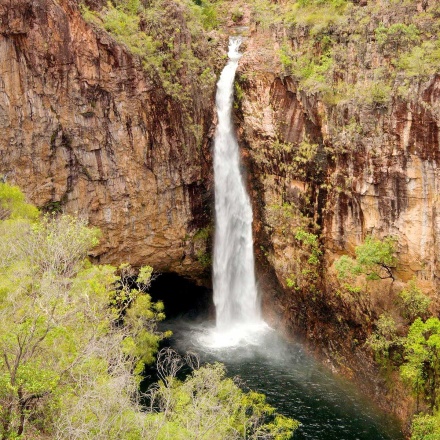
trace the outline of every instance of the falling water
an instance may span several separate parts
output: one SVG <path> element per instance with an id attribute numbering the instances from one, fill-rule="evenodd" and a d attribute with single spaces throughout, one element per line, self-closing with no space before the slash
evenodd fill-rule
<path id="1" fill-rule="evenodd" d="M 234 333 L 236 339 L 240 330 L 261 324 L 260 311 L 255 277 L 252 230 L 252 209 L 240 169 L 240 156 L 231 115 L 233 102 L 234 78 L 240 57 L 239 48 L 242 39 L 231 36 L 229 44 L 229 60 L 222 72 L 217 85 L 216 103 L 218 118 L 218 124 L 215 139 L 214 157 L 215 203 L 216 226 L 215 235 L 213 271 L 214 277 L 214 301 L 216 310 L 217 333 Z"/>

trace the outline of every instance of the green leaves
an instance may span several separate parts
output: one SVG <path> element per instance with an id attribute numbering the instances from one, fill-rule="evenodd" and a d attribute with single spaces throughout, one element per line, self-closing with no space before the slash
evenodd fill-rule
<path id="1" fill-rule="evenodd" d="M 392 317 L 386 314 L 381 314 L 376 324 L 376 330 L 367 338 L 366 343 L 375 353 L 378 361 L 381 362 L 388 359 L 390 353 L 390 349 L 401 346 L 403 340 L 398 336 L 396 323 Z"/>
<path id="2" fill-rule="evenodd" d="M 0 220 L 0 250 L 4 256 L 0 261 L 0 439 L 5 440 L 24 438 L 56 438 L 60 440 L 129 440 L 190 439 L 223 440 L 228 438 L 288 440 L 299 423 L 277 414 L 260 393 L 243 393 L 233 379 L 227 378 L 224 367 L 218 364 L 197 369 L 183 382 L 176 380 L 173 359 L 161 366 L 162 380 L 149 391 L 153 399 L 150 409 L 141 406 L 140 382 L 145 365 L 153 362 L 161 340 L 170 334 L 157 332 L 157 323 L 165 318 L 163 302 L 153 302 L 146 291 L 154 270 L 148 266 L 142 267 L 137 274 L 127 263 L 118 268 L 108 265 L 94 266 L 85 260 L 87 253 L 97 243 L 99 232 L 73 217 L 63 216 L 46 216 L 34 221 L 21 218 Z M 317 238 L 300 230 L 296 238 L 311 248 L 317 247 Z M 10 198 L 23 203 L 23 197 L 14 189 Z M 193 369 L 198 362 L 187 362 Z"/>
<path id="3" fill-rule="evenodd" d="M 393 54 L 393 52 L 399 51 L 410 47 L 418 42 L 420 32 L 414 24 L 407 25 L 403 23 L 396 23 L 386 27 L 382 23 L 375 31 L 376 40 L 379 46 L 387 53 Z"/>
<path id="4" fill-rule="evenodd" d="M 153 271 L 153 268 L 150 266 L 142 266 L 138 274 L 137 283 L 144 284 L 145 286 L 149 286 L 150 284 Z"/>
<path id="5" fill-rule="evenodd" d="M 339 279 L 343 280 L 347 280 L 351 277 L 364 274 L 367 280 L 376 280 L 388 278 L 393 278 L 392 269 L 397 265 L 397 260 L 395 253 L 396 240 L 390 236 L 382 240 L 367 236 L 363 244 L 356 247 L 355 252 L 356 256 L 355 260 L 347 256 L 340 257 L 335 263 L 335 268 Z"/>
<path id="6" fill-rule="evenodd" d="M 409 281 L 405 289 L 402 290 L 399 295 L 402 301 L 403 307 L 403 316 L 411 321 L 418 317 L 426 317 L 431 300 L 430 298 L 423 294 L 420 288 L 418 288 L 416 284 L 415 279 Z"/>
<path id="7" fill-rule="evenodd" d="M 35 220 L 39 214 L 38 209 L 31 205 L 26 203 L 24 195 L 17 186 L 12 186 L 8 184 L 0 182 L 0 220 L 4 220 L 8 218 L 15 219 L 23 218 L 24 219 Z"/>
<path id="8" fill-rule="evenodd" d="M 406 363 L 401 368 L 401 375 L 404 381 L 410 385 L 416 395 L 424 395 L 429 402 L 432 408 L 438 409 L 439 401 L 438 395 L 440 386 L 439 380 L 440 376 L 440 319 L 432 317 L 424 322 L 419 318 L 416 319 L 409 329 L 408 335 L 404 343 Z"/>
<path id="9" fill-rule="evenodd" d="M 440 413 L 438 412 L 433 415 L 425 414 L 419 414 L 414 417 L 411 428 L 411 440 L 440 440 Z"/>
<path id="10" fill-rule="evenodd" d="M 393 277 L 391 269 L 395 267 L 397 263 L 397 260 L 395 256 L 396 239 L 392 237 L 387 237 L 381 240 L 368 236 L 363 244 L 355 248 L 356 258 L 360 271 L 366 274 L 368 279 L 380 279 L 384 277 Z"/>
<path id="11" fill-rule="evenodd" d="M 7 206 L 9 219 L 0 220 L 0 250 L 3 257 L 0 261 L 0 439 L 13 439 L 21 432 L 29 436 L 56 431 L 57 438 L 73 439 L 100 438 L 128 439 L 133 433 L 132 421 L 141 415 L 132 399 L 136 397 L 140 374 L 145 364 L 152 362 L 163 334 L 156 332 L 156 323 L 164 317 L 162 303 L 155 304 L 141 288 L 131 288 L 117 274 L 114 266 L 93 266 L 85 260 L 88 252 L 98 243 L 99 231 L 88 227 L 85 222 L 66 215 L 57 216 L 45 215 L 38 220 L 27 214 L 38 212 L 25 204 L 23 195 L 16 189 L 2 185 L 0 206 Z M 152 273 L 152 267 L 143 267 L 137 277 L 143 288 L 149 285 Z M 101 397 L 100 392 L 113 406 L 105 413 L 93 410 Z M 121 270 L 128 270 L 129 266 L 123 266 Z"/>
<path id="12" fill-rule="evenodd" d="M 158 417 L 151 419 L 159 431 L 157 439 L 179 438 L 183 439 L 198 438 L 209 440 L 222 440 L 230 438 L 241 439 L 259 439 L 286 440 L 292 438 L 293 431 L 299 426 L 298 422 L 276 413 L 274 408 L 267 403 L 264 395 L 251 391 L 247 393 L 243 392 L 232 379 L 226 377 L 225 369 L 223 365 L 216 363 L 212 365 L 207 365 L 195 370 L 185 381 L 181 382 L 174 377 L 169 377 L 164 381 L 152 396 L 154 405 L 158 408 Z"/>
<path id="13" fill-rule="evenodd" d="M 145 70 L 149 73 L 153 80 L 158 80 L 167 94 L 184 105 L 190 104 L 194 98 L 192 90 L 188 90 L 191 85 L 197 88 L 199 96 L 204 89 L 211 94 L 211 88 L 215 82 L 215 76 L 205 62 L 211 57 L 211 53 L 208 49 L 204 29 L 210 30 L 217 25 L 217 10 L 215 2 L 210 0 L 200 0 L 196 4 L 190 0 L 179 1 L 169 0 L 153 0 L 149 2 L 147 7 L 139 0 L 119 0 L 115 2 L 109 2 L 100 11 L 92 11 L 83 5 L 82 10 L 84 18 L 95 25 L 105 29 L 115 40 L 126 46 L 129 51 L 139 57 Z M 189 105 L 188 110 L 193 107 Z"/>

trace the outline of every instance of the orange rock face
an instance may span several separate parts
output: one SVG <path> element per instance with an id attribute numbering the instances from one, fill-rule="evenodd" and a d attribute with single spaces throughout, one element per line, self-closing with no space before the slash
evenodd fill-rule
<path id="1" fill-rule="evenodd" d="M 82 18 L 76 2 L 69 0 L 58 1 L 2 0 L 0 6 L 0 175 L 9 182 L 17 184 L 24 190 L 31 202 L 48 210 L 61 209 L 87 218 L 91 224 L 100 228 L 103 234 L 102 244 L 94 253 L 98 261 L 116 263 L 126 261 L 136 266 L 149 263 L 158 270 L 169 270 L 197 278 L 205 269 L 198 261 L 191 236 L 208 223 L 210 218 L 209 184 L 210 180 L 210 154 L 206 139 L 212 122 L 213 102 L 205 96 L 193 96 L 193 104 L 189 114 L 178 101 L 168 96 L 157 79 L 146 74 L 140 62 L 103 32 L 92 28 Z M 192 118 L 192 125 L 188 123 L 188 116 Z"/>
<path id="2" fill-rule="evenodd" d="M 289 203 L 297 206 L 310 220 L 319 223 L 328 262 L 343 253 L 349 253 L 369 235 L 381 237 L 392 236 L 397 238 L 399 265 L 395 273 L 401 280 L 407 281 L 414 276 L 431 291 L 438 287 L 440 243 L 440 225 L 438 188 L 440 175 L 439 119 L 438 104 L 440 93 L 440 78 L 433 76 L 420 85 L 416 98 L 409 104 L 394 96 L 386 108 L 378 109 L 371 106 L 356 107 L 348 105 L 337 107 L 326 105 L 315 96 L 299 91 L 293 79 L 265 69 L 258 57 L 254 58 L 255 43 L 252 36 L 247 42 L 249 50 L 244 54 L 241 71 L 245 91 L 241 109 L 243 117 L 241 137 L 248 147 L 248 154 L 255 167 L 253 176 L 260 181 L 260 193 L 266 212 L 264 221 L 270 223 L 267 211 L 271 205 Z M 298 145 L 304 141 L 317 147 L 310 162 L 303 157 L 299 168 L 289 169 L 288 164 L 294 164 L 300 154 Z M 349 132 L 350 121 L 357 121 L 356 129 L 363 132 Z M 345 128 L 340 130 L 335 122 L 339 118 L 345 121 Z M 308 204 L 301 206 L 301 196 L 309 196 Z M 320 176 L 310 172 L 318 163 Z M 287 240 L 282 238 L 282 246 L 286 246 Z M 271 37 L 269 33 L 266 37 L 266 44 Z"/>
<path id="3" fill-rule="evenodd" d="M 440 116 L 439 108 L 440 78 L 434 74 L 410 86 L 410 99 L 393 92 L 383 105 L 347 99 L 336 102 L 326 102 L 322 95 L 301 89 L 295 73 L 287 75 L 274 55 L 279 49 L 285 29 L 275 25 L 270 29 L 251 28 L 237 78 L 243 91 L 238 113 L 239 135 L 249 169 L 248 180 L 254 202 L 256 251 L 267 317 L 276 326 L 288 329 L 288 333 L 302 334 L 325 359 L 348 376 L 356 378 L 371 395 L 378 381 L 372 356 L 364 342 L 374 329 L 375 320 L 383 313 L 392 315 L 404 333 L 398 294 L 406 282 L 415 277 L 417 285 L 432 298 L 431 313 L 437 314 L 440 304 L 438 292 L 440 263 L 439 168 L 440 151 L 439 138 Z M 363 243 L 368 234 L 380 238 L 391 236 L 396 239 L 398 266 L 393 270 L 394 280 L 372 281 L 358 293 L 345 291 L 335 277 L 333 262 L 343 254 L 353 255 L 355 247 Z M 356 82 L 356 76 L 369 75 L 359 67 L 361 58 L 386 63 L 376 47 L 370 44 L 362 55 L 347 43 L 348 66 L 354 66 L 341 74 L 346 84 L 352 84 L 356 93 L 362 93 L 362 85 Z M 381 383 L 382 391 L 376 393 L 377 400 L 405 420 L 411 412 L 411 400 L 398 385 L 387 393 L 385 384 Z M 310 247 L 296 235 L 301 230 L 312 231 L 319 237 L 322 251 L 318 264 L 310 264 Z M 297 48 L 302 44 L 299 25 L 291 37 L 292 47 Z M 269 277 L 276 278 L 278 285 L 266 281 Z M 398 76 L 393 91 L 400 85 Z M 345 37 L 332 35 L 335 40 Z"/>

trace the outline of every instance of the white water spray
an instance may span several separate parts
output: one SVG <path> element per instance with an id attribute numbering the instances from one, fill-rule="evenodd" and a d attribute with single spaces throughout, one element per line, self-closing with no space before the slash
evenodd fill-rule
<path id="1" fill-rule="evenodd" d="M 216 103 L 218 118 L 218 124 L 215 137 L 214 162 L 216 228 L 215 233 L 213 270 L 214 282 L 214 301 L 216 309 L 216 338 L 218 345 L 232 345 L 245 337 L 242 333 L 250 333 L 250 328 L 261 327 L 260 309 L 255 278 L 252 230 L 252 209 L 240 169 L 240 156 L 231 116 L 234 90 L 234 78 L 240 57 L 239 48 L 242 39 L 231 36 L 229 44 L 229 60 L 222 72 L 217 85 Z"/>

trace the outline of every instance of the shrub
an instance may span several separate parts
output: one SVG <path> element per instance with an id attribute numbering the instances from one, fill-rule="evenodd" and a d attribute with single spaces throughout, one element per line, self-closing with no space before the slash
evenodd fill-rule
<path id="1" fill-rule="evenodd" d="M 423 322 L 420 318 L 416 319 L 409 329 L 408 335 L 404 342 L 405 356 L 405 364 L 401 366 L 400 372 L 403 379 L 411 388 L 416 396 L 421 396 L 426 399 L 432 408 L 438 408 L 439 403 L 438 396 L 440 388 L 440 381 L 438 380 L 440 376 L 440 319 L 432 317 Z"/>
<path id="2" fill-rule="evenodd" d="M 0 182 L 0 221 L 9 218 L 13 219 L 20 218 L 36 219 L 39 214 L 38 210 L 33 206 L 27 203 L 26 203 L 24 195 L 17 186 L 12 186 L 8 184 Z"/>
<path id="3" fill-rule="evenodd" d="M 366 343 L 375 353 L 377 360 L 381 361 L 389 358 L 390 349 L 401 345 L 401 340 L 398 336 L 395 320 L 390 316 L 385 314 L 381 314 L 376 324 L 376 330 L 367 338 Z"/>
<path id="4" fill-rule="evenodd" d="M 411 427 L 411 440 L 436 440 L 440 439 L 440 413 L 437 412 L 432 415 L 426 414 L 419 414 L 414 416 Z"/>
<path id="5" fill-rule="evenodd" d="M 374 280 L 390 278 L 394 279 L 392 269 L 396 266 L 397 260 L 395 256 L 395 248 L 396 242 L 394 238 L 388 237 L 382 240 L 376 239 L 368 235 L 363 243 L 355 248 L 356 260 L 344 255 L 335 262 L 335 267 L 338 278 L 343 280 L 353 276 L 364 274 L 368 280 Z"/>
<path id="6" fill-rule="evenodd" d="M 419 42 L 420 36 L 419 37 L 420 32 L 414 24 L 407 25 L 402 23 L 396 23 L 386 28 L 382 23 L 375 31 L 376 41 L 385 53 L 393 55 L 399 51 L 406 50 L 415 44 Z"/>
<path id="7" fill-rule="evenodd" d="M 394 61 L 394 65 L 400 70 L 404 72 L 406 77 L 427 77 L 435 73 L 439 70 L 440 60 L 440 40 L 427 41 L 422 44 L 411 49 L 411 50 L 401 54 L 399 58 Z"/>
<path id="8" fill-rule="evenodd" d="M 369 102 L 377 108 L 382 108 L 386 107 L 392 96 L 392 90 L 390 86 L 385 83 L 378 81 L 374 81 L 368 90 L 369 92 L 369 96 L 367 96 L 367 102 Z"/>
<path id="9" fill-rule="evenodd" d="M 99 11 L 93 12 L 83 5 L 82 10 L 84 18 L 107 31 L 116 40 L 127 47 L 130 52 L 141 58 L 143 66 L 155 80 L 159 80 L 167 94 L 185 105 L 190 106 L 192 95 L 186 79 L 191 79 L 195 87 L 199 86 L 198 91 L 210 91 L 215 81 L 215 77 L 211 69 L 207 68 L 207 61 L 211 61 L 207 53 L 207 44 L 205 39 L 201 39 L 204 28 L 211 28 L 217 25 L 216 5 L 209 0 L 201 0 L 196 4 L 188 0 L 181 1 L 173 0 L 152 0 L 146 8 L 139 0 L 119 0 L 115 4 L 109 3 Z M 183 33 L 188 34 L 191 38 L 182 37 Z"/>
<path id="10" fill-rule="evenodd" d="M 415 280 L 413 278 L 408 284 L 399 294 L 403 304 L 403 316 L 409 320 L 409 321 L 413 321 L 416 317 L 426 318 L 428 311 L 429 306 L 431 302 L 430 298 L 426 296 L 416 284 Z"/>

